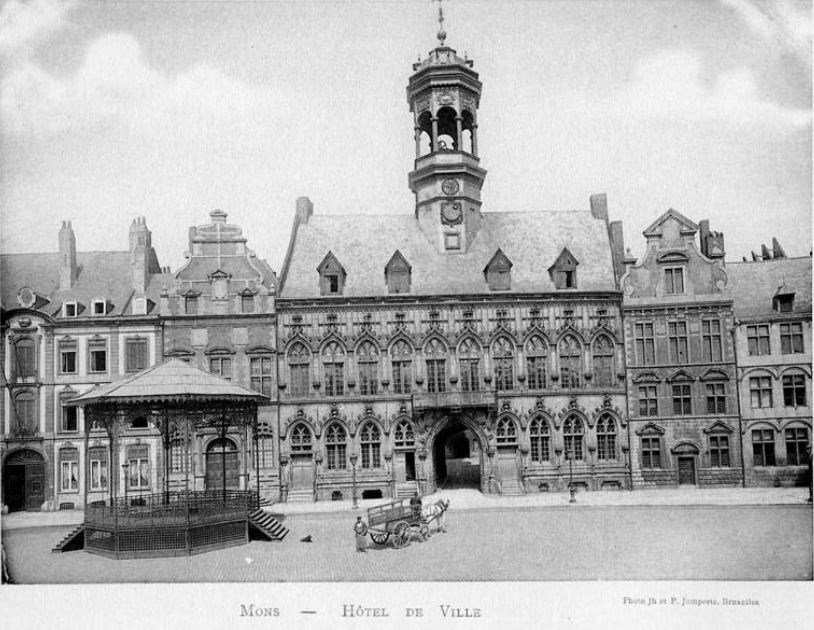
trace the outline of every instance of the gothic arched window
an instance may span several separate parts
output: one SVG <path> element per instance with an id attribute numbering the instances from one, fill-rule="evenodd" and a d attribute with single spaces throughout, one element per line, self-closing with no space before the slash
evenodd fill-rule
<path id="1" fill-rule="evenodd" d="M 506 391 L 514 389 L 514 346 L 511 341 L 504 337 L 495 342 L 493 349 L 495 378 L 496 388 L 500 391 Z"/>
<path id="2" fill-rule="evenodd" d="M 328 470 L 343 469 L 347 469 L 347 435 L 345 429 L 340 425 L 335 423 L 329 426 L 325 434 L 326 461 L 326 466 Z"/>
<path id="3" fill-rule="evenodd" d="M 478 391 L 480 388 L 480 377 L 479 368 L 481 351 L 479 346 L 473 339 L 465 339 L 461 344 L 458 351 L 461 390 L 465 392 Z"/>
<path id="4" fill-rule="evenodd" d="M 547 347 L 544 341 L 538 336 L 534 336 L 526 342 L 526 356 L 527 378 L 528 386 L 530 390 L 543 390 L 546 386 L 547 364 Z"/>
<path id="5" fill-rule="evenodd" d="M 517 445 L 517 430 L 516 423 L 510 418 L 503 418 L 498 421 L 496 429 L 496 440 L 499 445 Z"/>
<path id="6" fill-rule="evenodd" d="M 599 418 L 596 425 L 597 445 L 597 456 L 599 460 L 614 460 L 617 458 L 616 449 L 616 439 L 617 435 L 615 422 L 610 415 L 605 414 Z"/>
<path id="7" fill-rule="evenodd" d="M 300 453 L 311 454 L 313 445 L 311 429 L 304 424 L 297 424 L 291 432 L 290 443 L 290 451 L 294 454 Z"/>
<path id="8" fill-rule="evenodd" d="M 613 387 L 615 376 L 615 352 L 613 342 L 605 335 L 601 335 L 595 339 L 592 345 L 593 379 L 594 385 L 598 387 Z"/>
<path id="9" fill-rule="evenodd" d="M 529 429 L 530 435 L 531 459 L 536 462 L 543 462 L 550 461 L 550 428 L 548 422 L 543 418 L 538 417 L 532 421 Z"/>
<path id="10" fill-rule="evenodd" d="M 411 346 L 407 342 L 400 340 L 393 345 L 390 350 L 391 360 L 393 392 L 396 394 L 410 394 L 412 389 L 413 371 L 412 367 L 413 355 L 413 351 Z"/>
<path id="11" fill-rule="evenodd" d="M 560 377 L 560 383 L 562 388 L 569 389 L 582 387 L 582 347 L 578 340 L 572 335 L 568 335 L 559 343 Z"/>
<path id="12" fill-rule="evenodd" d="M 297 342 L 288 350 L 288 363 L 290 378 L 290 392 L 292 396 L 307 396 L 309 393 L 310 381 L 310 366 L 311 354 L 304 344 Z"/>
<path id="13" fill-rule="evenodd" d="M 378 389 L 378 370 L 379 356 L 378 349 L 370 341 L 364 341 L 358 348 L 356 352 L 359 374 L 359 380 L 360 394 L 365 395 L 373 395 L 377 393 Z"/>
<path id="14" fill-rule="evenodd" d="M 413 426 L 408 420 L 401 420 L 395 428 L 395 448 L 413 448 L 415 445 L 415 438 Z"/>
<path id="15" fill-rule="evenodd" d="M 563 424 L 564 449 L 566 460 L 582 460 L 584 447 L 584 428 L 582 420 L 574 416 L 569 416 Z"/>
<path id="16" fill-rule="evenodd" d="M 344 394 L 345 374 L 344 370 L 345 352 L 336 342 L 330 342 L 322 349 L 322 358 L 324 377 L 324 387 L 326 396 L 340 396 Z"/>
<path id="17" fill-rule="evenodd" d="M 381 434 L 378 427 L 372 422 L 367 422 L 362 428 L 360 433 L 361 453 L 361 467 L 364 469 L 377 468 L 381 468 Z"/>
<path id="18" fill-rule="evenodd" d="M 438 339 L 432 339 L 426 346 L 424 350 L 425 360 L 427 372 L 427 389 L 428 393 L 444 392 L 446 388 L 446 371 L 447 349 Z"/>

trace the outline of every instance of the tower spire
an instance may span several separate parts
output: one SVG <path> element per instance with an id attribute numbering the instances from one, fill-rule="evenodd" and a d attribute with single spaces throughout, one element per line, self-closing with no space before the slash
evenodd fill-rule
<path id="1" fill-rule="evenodd" d="M 444 29 L 444 18 L 442 2 L 444 0 L 432 0 L 437 1 L 439 5 L 438 10 L 438 15 L 439 29 L 437 35 L 439 41 L 441 46 L 445 46 L 446 32 Z"/>

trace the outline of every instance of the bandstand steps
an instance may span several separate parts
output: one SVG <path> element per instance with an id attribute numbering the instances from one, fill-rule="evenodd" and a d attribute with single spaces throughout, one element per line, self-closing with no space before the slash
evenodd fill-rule
<path id="1" fill-rule="evenodd" d="M 82 524 L 77 526 L 72 530 L 52 549 L 52 553 L 58 553 L 77 550 L 84 548 L 84 524 Z"/>
<path id="2" fill-rule="evenodd" d="M 261 496 L 259 500 L 259 506 L 262 507 L 267 507 L 272 506 L 273 502 L 270 498 Z"/>
<path id="3" fill-rule="evenodd" d="M 253 530 L 269 540 L 276 541 L 282 541 L 289 532 L 288 528 L 284 526 L 275 518 L 261 509 L 257 509 L 248 515 L 248 523 Z"/>

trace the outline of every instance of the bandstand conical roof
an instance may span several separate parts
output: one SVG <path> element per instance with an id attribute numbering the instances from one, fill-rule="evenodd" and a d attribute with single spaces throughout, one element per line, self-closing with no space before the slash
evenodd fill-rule
<path id="1" fill-rule="evenodd" d="M 108 402 L 129 402 L 133 403 L 153 401 L 160 402 L 211 401 L 255 402 L 260 403 L 269 400 L 266 396 L 230 382 L 178 359 L 172 359 L 164 363 L 153 366 L 135 374 L 127 376 L 115 382 L 101 386 L 70 400 L 71 405 L 84 406 L 88 404 Z"/>

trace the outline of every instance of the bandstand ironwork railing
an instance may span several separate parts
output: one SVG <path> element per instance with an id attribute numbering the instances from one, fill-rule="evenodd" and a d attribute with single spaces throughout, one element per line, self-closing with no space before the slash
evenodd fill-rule
<path id="1" fill-rule="evenodd" d="M 154 372 L 145 383 L 138 383 L 139 375 L 125 378 L 126 386 L 108 385 L 73 399 L 70 404 L 83 407 L 85 418 L 85 450 L 87 454 L 92 430 L 104 429 L 108 439 L 108 469 L 111 473 L 107 499 L 88 502 L 89 472 L 85 465 L 85 551 L 117 559 L 186 555 L 248 543 L 249 513 L 259 508 L 260 480 L 257 456 L 257 409 L 266 397 L 176 360 L 140 373 Z M 134 419 L 146 417 L 159 433 L 163 456 L 163 481 L 161 491 L 127 496 L 128 477 L 124 479 L 125 496 L 119 496 L 118 473 L 123 431 Z M 228 489 L 226 470 L 226 435 L 235 428 L 251 429 L 254 446 L 255 490 L 249 489 L 248 478 L 243 490 Z M 191 478 L 194 474 L 192 442 L 197 431 L 213 429 L 221 440 L 221 487 L 197 491 Z M 170 449 L 181 440 L 182 471 L 183 479 L 171 485 Z M 164 380 L 151 391 L 149 385 L 156 382 L 156 376 Z M 249 462 L 244 458 L 244 472 L 248 474 Z"/>

